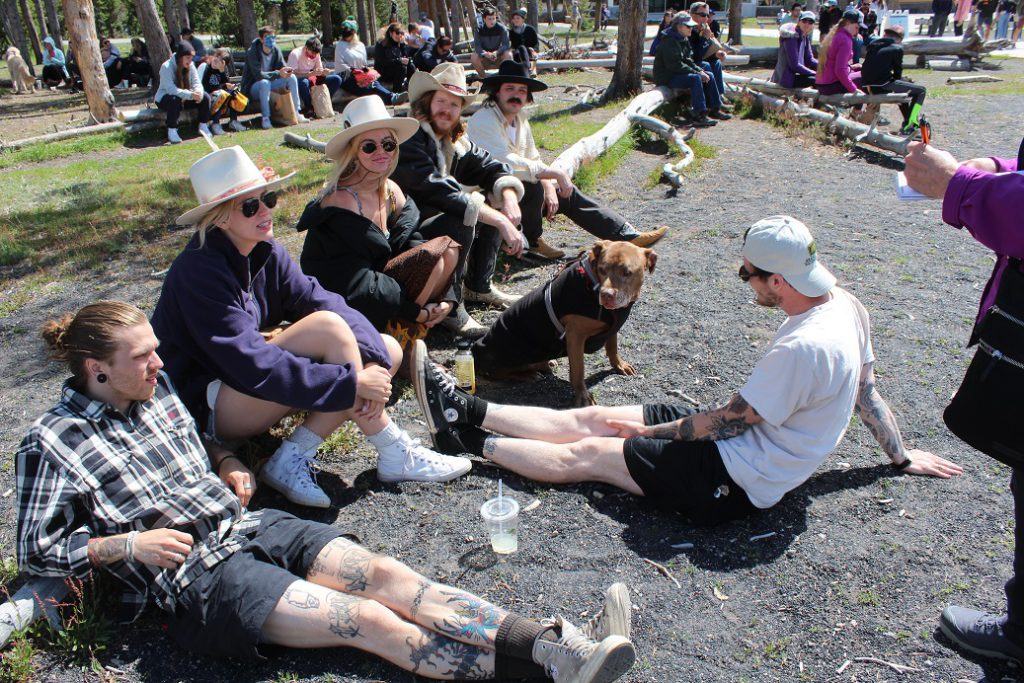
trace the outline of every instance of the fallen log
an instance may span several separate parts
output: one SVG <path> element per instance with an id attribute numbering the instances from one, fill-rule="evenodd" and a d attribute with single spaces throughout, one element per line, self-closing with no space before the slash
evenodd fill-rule
<path id="1" fill-rule="evenodd" d="M 119 116 L 120 120 L 126 123 L 133 123 L 150 122 L 154 121 L 162 123 L 166 121 L 166 112 L 157 108 L 144 108 L 135 110 L 119 110 Z M 191 123 L 197 120 L 197 114 L 195 109 L 183 109 L 180 114 L 179 118 L 179 122 Z"/>
<path id="2" fill-rule="evenodd" d="M 610 120 L 597 132 L 576 142 L 560 154 L 549 166 L 559 169 L 573 177 L 581 166 L 604 153 L 630 130 L 631 126 L 629 115 L 647 115 L 673 97 L 671 91 L 663 87 L 659 87 L 641 94 L 631 100 L 627 106 Z"/>
<path id="3" fill-rule="evenodd" d="M 284 135 L 284 140 L 285 144 L 304 149 L 308 149 L 323 154 L 326 150 L 326 143 L 317 140 L 311 137 L 308 133 L 302 136 L 287 131 Z"/>
<path id="4" fill-rule="evenodd" d="M 947 78 L 946 84 L 962 84 L 979 83 L 1002 82 L 1003 79 L 991 76 L 981 75 L 972 75 L 974 76 L 951 77 Z"/>
<path id="5" fill-rule="evenodd" d="M 124 123 L 120 121 L 84 126 L 9 142 L 0 142 L 0 149 L 16 149 L 38 143 L 46 143 L 96 134 L 116 131 L 125 127 Z"/>
<path id="6" fill-rule="evenodd" d="M 686 143 L 696 132 L 696 128 L 690 127 L 686 134 L 682 134 L 673 126 L 665 122 L 652 117 L 638 114 L 631 114 L 628 118 L 632 124 L 638 125 L 659 135 L 670 144 L 675 144 L 684 158 L 675 164 L 669 163 L 664 164 L 662 171 L 664 177 L 677 189 L 682 186 L 682 180 L 681 171 L 692 163 L 695 157 L 693 151 Z"/>
<path id="7" fill-rule="evenodd" d="M 973 70 L 973 66 L 970 59 L 963 59 L 958 58 L 950 60 L 942 60 L 938 61 L 928 60 L 928 67 L 934 71 L 953 71 L 960 72 Z"/>
<path id="8" fill-rule="evenodd" d="M 845 138 L 892 152 L 905 157 L 908 144 L 913 137 L 902 137 L 880 132 L 875 129 L 876 122 L 868 126 L 843 117 L 837 113 L 831 114 L 820 110 L 800 106 L 788 100 L 777 98 L 748 89 L 747 94 L 753 97 L 763 108 L 788 113 L 820 123 Z M 737 99 L 743 95 L 742 91 L 728 90 L 725 96 L 730 99 Z"/>
<path id="9" fill-rule="evenodd" d="M 955 56 L 965 58 L 976 59 L 996 49 L 1001 49 L 1001 41 L 992 41 L 984 44 L 977 32 L 966 35 L 961 42 L 946 41 L 937 39 L 908 40 L 901 44 L 905 55 L 934 56 Z M 774 65 L 778 57 L 778 46 L 766 46 L 764 47 L 742 47 L 739 54 L 748 56 L 751 64 L 761 64 Z"/>
<path id="10" fill-rule="evenodd" d="M 7 644 L 13 634 L 29 626 L 34 621 L 45 615 L 55 629 L 61 630 L 61 621 L 56 612 L 56 606 L 67 594 L 68 588 L 64 578 L 33 578 L 24 585 L 6 602 L 0 605 L 0 648 Z"/>

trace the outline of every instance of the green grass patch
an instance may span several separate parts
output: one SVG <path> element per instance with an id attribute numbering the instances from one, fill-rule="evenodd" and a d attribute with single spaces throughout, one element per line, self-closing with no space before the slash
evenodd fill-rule
<path id="1" fill-rule="evenodd" d="M 19 164 L 41 162 L 93 152 L 114 150 L 124 146 L 126 138 L 124 131 L 117 131 L 109 134 L 89 136 L 74 139 L 29 145 L 18 149 L 0 152 L 0 170 Z M 2 249 L 0 249 L 0 259 L 2 259 Z"/>
<path id="2" fill-rule="evenodd" d="M 27 683 L 37 680 L 37 668 L 34 660 L 37 654 L 37 649 L 31 639 L 22 632 L 12 636 L 11 640 L 0 654 L 0 681 L 8 681 L 12 683 Z"/>
<path id="3" fill-rule="evenodd" d="M 962 96 L 990 96 L 1013 95 L 1024 95 L 1024 74 L 1008 73 L 1000 72 L 997 77 L 1003 79 L 1003 82 L 980 83 L 969 83 L 954 85 L 941 85 L 928 88 L 929 97 L 944 98 Z"/>
<path id="4" fill-rule="evenodd" d="M 17 561 L 14 557 L 0 558 L 0 586 L 9 586 L 17 577 L 19 573 Z"/>
<path id="5" fill-rule="evenodd" d="M 551 107 L 540 107 L 530 116 L 531 127 L 536 145 L 539 149 L 560 152 L 581 139 L 598 131 L 622 106 L 621 102 L 607 104 L 586 110 L 589 118 L 583 119 L 580 112 L 574 108 L 555 109 Z"/>
<path id="6" fill-rule="evenodd" d="M 717 148 L 693 137 L 687 144 L 694 153 L 694 158 L 690 165 L 684 168 L 681 173 L 684 177 L 692 177 L 700 172 L 704 160 L 715 158 L 717 154 Z M 651 189 L 662 183 L 662 166 L 657 166 L 648 176 L 645 185 L 646 189 Z M 678 156 L 665 163 L 677 164 L 683 158 Z"/>
<path id="7" fill-rule="evenodd" d="M 583 165 L 574 176 L 573 181 L 580 191 L 586 195 L 594 192 L 598 183 L 604 178 L 614 173 L 623 160 L 636 148 L 635 138 L 631 135 L 626 135 L 621 138 L 604 153 L 591 162 Z"/>

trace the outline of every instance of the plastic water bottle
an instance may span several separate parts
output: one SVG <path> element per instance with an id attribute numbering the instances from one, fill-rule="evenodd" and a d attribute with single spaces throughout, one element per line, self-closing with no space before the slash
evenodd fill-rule
<path id="1" fill-rule="evenodd" d="M 455 373 L 459 388 L 471 394 L 475 394 L 475 368 L 474 359 L 470 347 L 470 341 L 459 341 L 455 358 Z"/>

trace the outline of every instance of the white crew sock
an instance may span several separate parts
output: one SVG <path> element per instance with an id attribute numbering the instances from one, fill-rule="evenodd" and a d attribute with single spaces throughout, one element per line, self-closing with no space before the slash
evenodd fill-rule
<path id="1" fill-rule="evenodd" d="M 367 440 L 381 453 L 390 446 L 401 439 L 404 433 L 394 422 L 389 421 L 386 427 L 376 434 L 371 435 L 367 435 Z"/>
<path id="2" fill-rule="evenodd" d="M 299 449 L 301 453 L 307 453 L 315 449 L 322 443 L 324 439 L 304 426 L 299 425 L 286 440 L 296 445 Z"/>

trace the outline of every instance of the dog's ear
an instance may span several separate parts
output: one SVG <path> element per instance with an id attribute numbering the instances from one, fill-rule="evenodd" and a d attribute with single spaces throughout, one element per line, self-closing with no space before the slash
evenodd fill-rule
<path id="1" fill-rule="evenodd" d="M 648 248 L 649 249 L 645 249 L 646 265 L 648 272 L 653 273 L 655 269 L 656 263 L 658 258 L 657 254 L 653 250 Z"/>
<path id="2" fill-rule="evenodd" d="M 599 261 L 604 250 L 611 246 L 612 242 L 608 240 L 598 240 L 593 246 L 591 250 L 591 260 L 595 262 Z"/>

